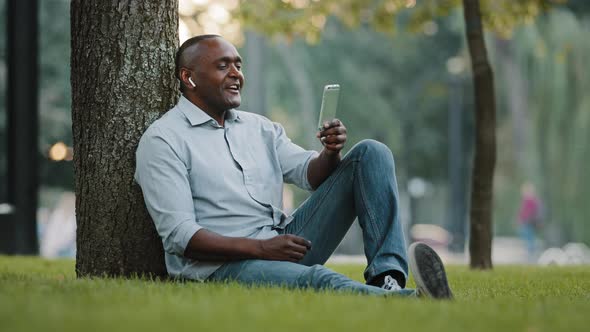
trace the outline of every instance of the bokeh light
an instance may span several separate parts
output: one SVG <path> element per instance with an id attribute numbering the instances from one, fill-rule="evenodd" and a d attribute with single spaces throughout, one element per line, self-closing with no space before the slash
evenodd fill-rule
<path id="1" fill-rule="evenodd" d="M 179 0 L 179 13 L 180 17 L 179 28 L 179 40 L 181 44 L 188 39 L 194 36 L 202 34 L 219 34 L 234 44 L 239 45 L 243 42 L 244 38 L 240 23 L 232 17 L 231 11 L 236 9 L 239 5 L 239 0 L 224 0 L 212 2 L 208 0 Z"/>

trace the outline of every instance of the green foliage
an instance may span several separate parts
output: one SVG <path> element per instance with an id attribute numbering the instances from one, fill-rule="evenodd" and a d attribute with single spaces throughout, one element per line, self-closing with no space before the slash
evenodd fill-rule
<path id="1" fill-rule="evenodd" d="M 590 208 L 587 203 L 587 199 L 590 195 L 590 183 L 586 175 L 587 166 L 590 162 L 590 111 L 590 98 L 587 92 L 590 87 L 590 79 L 586 74 L 587 60 L 590 56 L 590 44 L 587 37 L 590 31 L 587 19 L 579 19 L 569 10 L 555 10 L 538 20 L 536 24 L 525 27 L 516 32 L 513 44 L 516 48 L 516 55 L 523 75 L 529 84 L 526 92 L 530 101 L 529 111 L 531 127 L 528 150 L 531 162 L 529 168 L 521 171 L 521 176 L 538 184 L 545 202 L 548 231 L 554 233 L 549 240 L 559 242 L 563 239 L 586 242 L 590 240 L 590 231 L 585 225 L 590 215 Z"/>
<path id="2" fill-rule="evenodd" d="M 446 159 L 447 132 L 448 86 L 449 75 L 446 68 L 446 60 L 460 51 L 461 37 L 452 30 L 453 20 L 438 21 L 438 32 L 436 36 L 428 37 L 404 34 L 394 39 L 387 39 L 381 34 L 362 27 L 351 32 L 336 21 L 329 22 L 321 43 L 311 46 L 299 41 L 294 42 L 289 49 L 301 60 L 299 70 L 308 77 L 314 94 L 312 123 L 304 122 L 299 96 L 293 92 L 296 88 L 279 54 L 274 52 L 282 44 L 270 44 L 273 60 L 267 68 L 269 94 L 271 109 L 270 118 L 286 124 L 288 132 L 297 142 L 305 144 L 310 133 L 306 128 L 313 128 L 318 115 L 323 84 L 338 83 L 343 87 L 337 115 L 349 128 L 349 148 L 362 139 L 371 138 L 385 142 L 394 152 L 402 172 L 412 176 L 422 176 L 434 181 L 446 176 L 446 167 L 440 167 L 441 161 Z"/>
<path id="3" fill-rule="evenodd" d="M 444 121 L 442 100 L 448 101 L 448 89 L 441 78 L 444 62 L 439 60 L 433 65 L 424 54 L 438 54 L 430 49 L 422 49 L 417 44 L 404 48 L 399 40 L 409 39 L 404 30 L 420 35 L 428 23 L 446 21 L 439 17 L 457 13 L 461 0 L 388 1 L 342 1 L 330 0 L 320 1 L 292 0 L 270 1 L 243 1 L 235 13 L 242 22 L 268 35 L 298 37 L 313 43 L 320 42 L 308 66 L 312 68 L 315 63 L 325 67 L 324 57 L 332 57 L 333 69 L 329 76 L 359 90 L 364 98 L 353 97 L 345 100 L 341 116 L 353 124 L 359 135 L 350 134 L 353 142 L 362 137 L 380 138 L 396 151 L 403 173 L 421 175 L 431 179 L 444 176 L 444 171 L 437 173 L 427 166 L 444 164 L 446 140 L 440 134 Z M 580 0 L 500 0 L 481 0 L 482 20 L 491 33 L 488 37 L 514 38 L 514 45 L 518 46 L 518 67 L 524 71 L 528 89 L 526 99 L 530 101 L 532 118 L 530 143 L 524 167 L 515 171 L 516 164 L 510 164 L 509 128 L 513 120 L 506 107 L 507 102 L 508 77 L 502 77 L 496 69 L 499 108 L 500 160 L 496 182 L 500 186 L 495 190 L 497 233 L 514 234 L 514 223 L 519 201 L 519 185 L 528 178 L 539 184 L 545 200 L 548 226 L 545 231 L 549 243 L 558 244 L 571 240 L 589 242 L 590 234 L 583 221 L 590 218 L 590 210 L 584 201 L 590 194 L 583 174 L 588 157 L 588 85 L 582 60 L 587 58 L 587 23 L 584 19 L 590 11 L 589 1 Z M 356 30 L 348 35 L 353 36 L 364 30 L 376 30 L 388 33 L 374 38 L 361 37 L 374 43 L 360 43 L 358 39 L 351 39 L 350 44 L 361 44 L 363 54 L 355 54 L 353 47 L 348 51 L 340 49 L 336 58 L 330 53 L 339 47 L 333 43 L 331 16 Z M 436 79 L 414 84 L 422 87 L 421 91 L 438 91 L 443 97 L 416 98 L 410 86 L 428 72 L 435 72 Z M 381 49 L 391 49 L 391 58 L 401 58 L 401 67 L 393 64 L 370 67 L 379 62 Z M 363 81 L 364 74 L 384 86 L 392 86 L 390 90 L 375 94 L 371 80 Z M 369 109 L 378 110 L 373 117 L 367 117 L 359 101 L 371 100 Z M 346 58 L 349 53 L 360 57 L 355 66 L 348 66 L 340 57 Z M 401 147 L 406 148 L 414 158 L 403 158 Z M 391 105 L 389 114 L 382 113 L 379 105 Z M 323 74 L 321 67 L 313 70 L 314 78 Z M 441 42 L 438 46 L 443 50 L 455 49 Z M 326 80 L 314 84 L 314 90 L 318 91 Z M 466 94 L 470 103 L 471 86 L 466 86 Z M 414 110 L 404 114 L 403 108 L 408 106 Z M 396 77 L 402 77 L 403 83 L 397 86 Z M 494 62 L 494 70 L 505 64 Z M 460 29 L 454 37 L 461 38 L 462 28 Z M 562 8 L 557 15 L 551 8 Z M 430 114 L 426 119 L 415 114 Z M 429 110 L 438 109 L 438 117 Z M 433 40 L 439 39 L 445 34 L 438 34 Z M 437 150 L 443 153 L 421 153 Z M 414 140 L 409 133 L 417 133 Z M 341 28 L 336 33 L 345 34 Z M 453 52 L 443 55 L 449 58 Z"/>
<path id="4" fill-rule="evenodd" d="M 331 16 L 336 17 L 349 27 L 356 28 L 362 25 L 367 25 L 378 31 L 393 34 L 396 30 L 396 20 L 403 20 L 411 31 L 421 30 L 424 24 L 438 17 L 447 15 L 462 4 L 461 0 L 320 0 L 287 0 L 279 1 L 257 0 L 242 0 L 234 13 L 238 20 L 269 35 L 283 35 L 303 37 L 309 42 L 314 43 L 319 41 L 327 17 Z M 482 18 L 486 26 L 492 30 L 504 35 L 509 35 L 514 27 L 522 23 L 531 23 L 535 17 L 553 5 L 563 3 L 567 0 L 481 0 Z"/>
<path id="5" fill-rule="evenodd" d="M 537 16 L 546 11 L 554 4 L 564 3 L 564 0 L 536 0 L 516 1 L 506 0 L 502 1 L 492 0 L 482 0 L 481 5 L 482 18 L 487 27 L 499 34 L 505 36 L 510 36 L 514 28 L 519 25 L 525 23 L 532 23 Z"/>
<path id="6" fill-rule="evenodd" d="M 306 148 L 316 148 L 315 132 L 323 85 L 331 83 L 340 83 L 342 90 L 337 116 L 347 125 L 349 137 L 345 152 L 362 139 L 376 139 L 388 145 L 394 153 L 402 195 L 406 194 L 406 180 L 411 177 L 420 176 L 435 184 L 447 178 L 447 113 L 450 95 L 448 82 L 450 78 L 446 65 L 448 59 L 461 51 L 462 35 L 456 31 L 456 21 L 461 18 L 456 16 L 432 22 L 438 31 L 433 36 L 402 33 L 392 39 L 367 27 L 350 30 L 335 19 L 328 21 L 321 43 L 311 45 L 297 38 L 289 45 L 280 42 L 268 43 L 268 51 L 263 72 L 270 110 L 268 115 L 272 120 L 282 123 L 293 140 Z M 443 223 L 444 213 L 436 209 L 424 210 L 425 219 L 437 223 Z M 304 101 L 306 94 L 299 91 L 303 76 L 304 86 L 312 95 L 309 103 Z M 248 59 L 245 52 L 241 52 L 245 58 L 246 84 L 248 89 Z M 298 192 L 296 204 L 305 198 L 304 192 Z M 280 48 L 286 48 L 288 56 Z"/>
<path id="7" fill-rule="evenodd" d="M 583 174 L 588 163 L 589 141 L 588 130 L 590 123 L 588 118 L 590 103 L 586 92 L 590 87 L 587 75 L 582 75 L 585 60 L 590 56 L 590 45 L 586 41 L 588 32 L 588 17 L 561 7 L 538 18 L 535 23 L 516 29 L 509 43 L 516 65 L 506 77 L 504 68 L 508 65 L 497 59 L 493 62 L 496 71 L 499 105 L 499 161 L 496 180 L 496 231 L 500 234 L 513 234 L 520 196 L 520 184 L 527 180 L 537 185 L 544 203 L 545 225 L 542 236 L 548 245 L 560 245 L 567 241 L 589 242 L 590 234 L 584 225 L 590 214 L 586 201 L 589 183 Z M 525 83 L 522 97 L 526 102 L 526 122 L 524 128 L 517 128 L 524 137 L 526 145 L 522 155 L 514 156 L 514 149 L 501 148 L 505 146 L 514 146 L 516 140 L 514 129 L 516 120 L 508 109 L 510 81 L 520 77 Z M 493 46 L 490 53 L 498 53 Z"/>
<path id="8" fill-rule="evenodd" d="M 390 331 L 397 330 L 428 331 L 585 331 L 587 327 L 587 313 L 590 309 L 590 271 L 589 267 L 545 268 L 520 266 L 498 267 L 492 272 L 469 271 L 466 267 L 453 266 L 449 268 L 449 279 L 457 299 L 452 302 L 438 302 L 419 299 L 388 298 L 263 287 L 246 287 L 235 284 L 206 284 L 190 282 L 162 282 L 138 279 L 75 279 L 73 261 L 50 261 L 34 258 L 0 256 L 0 319 L 3 329 L 9 331 L 54 330 L 65 331 L 170 331 L 193 328 L 203 331 L 366 331 Z M 363 265 L 336 265 L 333 269 L 361 281 Z"/>

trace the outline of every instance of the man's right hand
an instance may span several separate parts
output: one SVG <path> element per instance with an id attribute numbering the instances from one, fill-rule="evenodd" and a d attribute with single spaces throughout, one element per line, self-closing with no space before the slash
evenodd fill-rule
<path id="1" fill-rule="evenodd" d="M 260 258 L 266 260 L 272 260 L 296 262 L 300 261 L 311 248 L 311 242 L 301 237 L 290 234 L 286 234 L 282 235 L 279 235 L 270 239 L 260 240 L 259 255 Z"/>
<path id="2" fill-rule="evenodd" d="M 207 261 L 227 261 L 243 259 L 252 259 L 275 260 L 295 262 L 299 262 L 311 248 L 311 242 L 301 237 L 289 234 L 281 235 L 268 239 L 262 240 L 239 237 L 231 237 L 223 236 L 205 229 L 200 229 L 191 238 L 183 256 L 193 259 Z"/>

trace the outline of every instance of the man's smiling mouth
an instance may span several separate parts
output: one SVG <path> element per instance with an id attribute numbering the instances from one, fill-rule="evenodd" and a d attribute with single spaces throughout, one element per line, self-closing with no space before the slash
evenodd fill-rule
<path id="1" fill-rule="evenodd" d="M 239 92 L 240 88 L 240 85 L 238 84 L 232 84 L 227 87 L 228 90 L 233 90 L 231 91 Z"/>

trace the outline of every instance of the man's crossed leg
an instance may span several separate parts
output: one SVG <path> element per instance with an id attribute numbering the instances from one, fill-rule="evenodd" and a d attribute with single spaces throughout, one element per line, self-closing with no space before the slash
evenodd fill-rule
<path id="1" fill-rule="evenodd" d="M 415 244 L 410 247 L 408 259 L 399 212 L 399 199 L 392 153 L 385 145 L 372 140 L 364 140 L 353 147 L 329 178 L 293 213 L 294 220 L 283 229 L 277 230 L 282 234 L 290 234 L 305 238 L 311 242 L 311 248 L 299 263 L 281 261 L 259 260 L 244 260 L 226 263 L 209 277 L 209 281 L 233 280 L 241 283 L 260 285 L 278 285 L 296 288 L 328 289 L 368 294 L 423 295 L 439 298 L 452 298 L 442 263 L 434 251 L 424 244 Z M 368 264 L 364 272 L 365 284 L 350 279 L 323 266 L 341 241 L 353 222 L 357 217 L 363 232 L 364 249 Z M 408 275 L 408 262 L 414 275 L 418 291 L 404 289 Z"/>

